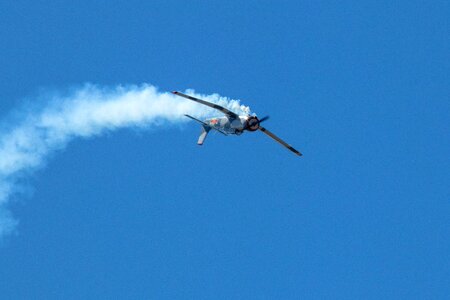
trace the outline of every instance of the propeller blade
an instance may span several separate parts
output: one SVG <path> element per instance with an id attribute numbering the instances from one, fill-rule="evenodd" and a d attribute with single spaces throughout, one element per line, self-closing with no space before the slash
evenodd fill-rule
<path id="1" fill-rule="evenodd" d="M 266 116 L 264 117 L 260 119 L 259 118 L 259 123 L 261 123 L 269 119 L 271 117 L 268 116 Z"/>
<path id="2" fill-rule="evenodd" d="M 299 156 L 302 156 L 302 154 L 291 146 L 285 142 L 268 130 L 263 127 L 260 126 L 259 129 L 264 133 L 282 145 L 294 153 Z"/>

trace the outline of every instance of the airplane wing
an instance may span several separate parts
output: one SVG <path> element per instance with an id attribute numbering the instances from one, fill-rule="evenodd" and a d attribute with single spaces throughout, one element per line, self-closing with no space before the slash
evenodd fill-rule
<path id="1" fill-rule="evenodd" d="M 291 146 L 285 142 L 268 130 L 263 127 L 260 126 L 259 129 L 264 133 L 282 145 L 294 153 L 299 156 L 302 156 L 302 154 Z"/>
<path id="2" fill-rule="evenodd" d="M 190 96 L 177 91 L 173 91 L 172 93 L 174 94 L 188 99 L 205 105 L 218 110 L 222 112 L 226 115 L 233 118 L 239 118 L 239 116 L 235 113 L 219 105 L 209 102 Z"/>

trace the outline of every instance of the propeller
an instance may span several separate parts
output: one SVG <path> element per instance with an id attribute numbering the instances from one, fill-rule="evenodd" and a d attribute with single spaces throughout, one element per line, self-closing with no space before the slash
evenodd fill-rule
<path id="1" fill-rule="evenodd" d="M 250 131 L 254 131 L 258 129 L 260 125 L 260 123 L 269 119 L 269 116 L 266 116 L 260 119 L 255 116 L 257 115 L 252 115 L 254 116 L 248 116 L 247 120 L 246 121 L 245 129 Z"/>
<path id="2" fill-rule="evenodd" d="M 259 119 L 259 123 L 261 123 L 269 119 L 271 117 L 267 115 L 268 116 L 262 117 L 264 118 Z"/>

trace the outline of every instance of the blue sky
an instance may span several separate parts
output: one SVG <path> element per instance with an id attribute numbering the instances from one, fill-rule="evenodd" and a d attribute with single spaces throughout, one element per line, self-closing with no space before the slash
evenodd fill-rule
<path id="1" fill-rule="evenodd" d="M 450 268 L 449 215 L 450 211 L 449 68 L 449 4 L 444 1 L 340 1 L 193 1 L 75 1 L 3 1 L 0 5 L 0 112 L 2 121 L 19 107 L 44 105 L 37 95 L 48 90 L 64 91 L 87 82 L 110 87 L 120 84 L 154 84 L 162 91 L 192 89 L 205 94 L 215 93 L 240 100 L 260 115 L 272 115 L 264 125 L 304 153 L 303 158 L 296 157 L 259 132 L 238 137 L 209 136 L 203 148 L 196 145 L 199 124 L 153 128 L 149 130 L 122 129 L 94 138 L 73 140 L 66 149 L 51 154 L 45 166 L 22 180 L 23 192 L 13 196 L 8 206 L 19 223 L 15 232 L 2 239 L 0 250 L 0 297 L 7 299 L 78 299 L 83 298 L 218 299 L 349 299 L 412 298 L 445 299 L 449 294 Z"/>

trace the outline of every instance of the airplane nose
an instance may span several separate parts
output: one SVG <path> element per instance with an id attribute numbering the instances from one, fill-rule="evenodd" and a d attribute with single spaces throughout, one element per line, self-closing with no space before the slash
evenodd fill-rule
<path id="1" fill-rule="evenodd" d="M 257 117 L 252 117 L 247 120 L 247 124 L 246 129 L 250 131 L 254 131 L 258 129 L 259 127 L 259 121 Z"/>

